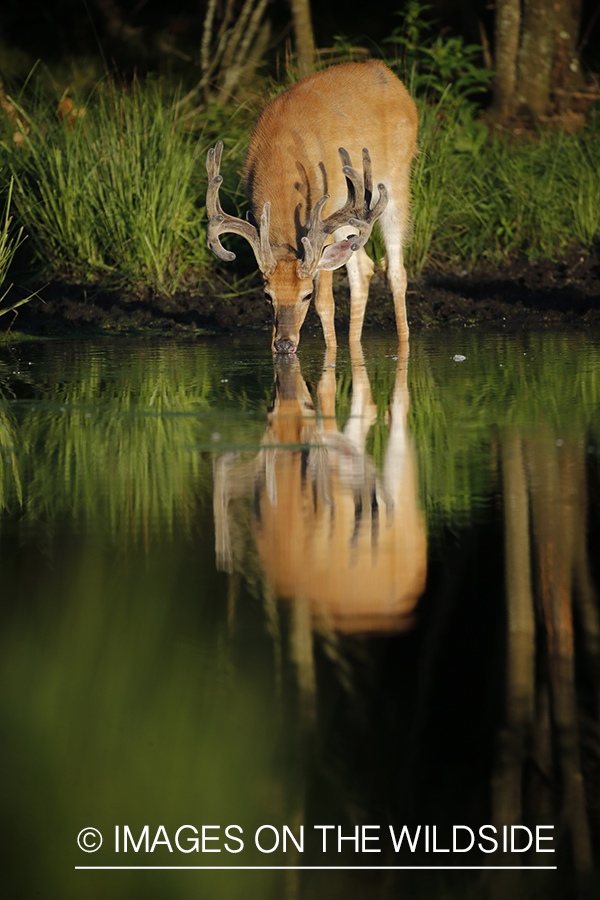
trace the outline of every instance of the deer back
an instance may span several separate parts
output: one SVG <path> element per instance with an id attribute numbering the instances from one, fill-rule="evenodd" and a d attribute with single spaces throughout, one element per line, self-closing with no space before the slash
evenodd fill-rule
<path id="1" fill-rule="evenodd" d="M 347 63 L 309 76 L 267 104 L 258 118 L 250 139 L 244 171 L 244 188 L 257 216 L 268 201 L 271 205 L 270 241 L 277 259 L 288 255 L 301 256 L 303 238 L 314 204 L 326 193 L 329 198 L 322 211 L 324 216 L 338 208 L 346 196 L 347 185 L 338 154 L 339 147 L 344 147 L 354 162 L 360 160 L 364 146 L 369 149 L 375 178 L 393 189 L 399 173 L 405 172 L 414 154 L 417 128 L 417 115 L 414 103 L 403 84 L 382 62 L 374 61 L 365 64 Z M 409 199 L 399 197 L 396 202 Z"/>

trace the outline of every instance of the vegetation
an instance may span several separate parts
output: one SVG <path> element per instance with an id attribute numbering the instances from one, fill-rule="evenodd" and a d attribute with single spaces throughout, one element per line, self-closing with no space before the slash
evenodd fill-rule
<path id="1" fill-rule="evenodd" d="M 0 217 L 0 316 L 28 300 L 24 299 L 7 305 L 2 305 L 11 287 L 3 289 L 9 269 L 19 246 L 24 241 L 23 228 L 17 230 L 13 228 L 13 222 L 10 211 L 13 187 L 13 181 L 11 180 L 8 187 L 6 200 L 4 208 L 4 215 Z"/>
<path id="2" fill-rule="evenodd" d="M 130 292 L 198 290 L 198 284 L 221 270 L 204 245 L 205 153 L 218 137 L 225 141 L 224 183 L 231 211 L 246 212 L 239 175 L 249 129 L 264 96 L 281 90 L 297 72 L 270 81 L 267 77 L 249 82 L 245 100 L 226 101 L 227 92 L 219 75 L 217 93 L 204 91 L 211 68 L 208 58 L 204 61 L 204 81 L 184 95 L 155 78 L 135 79 L 129 86 L 109 77 L 81 98 L 53 97 L 35 74 L 20 92 L 0 89 L 0 190 L 10 195 L 20 231 L 9 241 L 7 210 L 0 245 L 0 279 L 5 278 L 7 265 L 19 263 L 19 280 L 34 282 L 57 278 L 121 288 Z M 420 154 L 414 164 L 412 236 L 406 259 L 412 273 L 434 266 L 470 267 L 484 259 L 496 264 L 515 254 L 554 259 L 573 249 L 591 251 L 600 234 L 600 119 L 591 110 L 584 128 L 575 134 L 549 130 L 517 135 L 491 130 L 481 117 L 481 101 L 488 95 L 492 73 L 481 65 L 481 48 L 454 36 L 442 36 L 427 25 L 423 4 L 409 3 L 402 24 L 383 44 L 387 59 L 416 97 L 420 112 Z M 239 277 L 255 267 L 245 246 L 227 276 Z M 29 235 L 25 251 L 12 260 L 22 235 Z M 375 234 L 373 255 L 380 253 Z"/>
<path id="3" fill-rule="evenodd" d="M 448 111 L 442 101 L 435 107 L 423 106 L 421 110 L 421 156 L 417 159 L 413 184 L 413 239 L 408 251 L 409 267 L 418 271 L 429 265 L 463 265 L 470 268 L 476 261 L 487 260 L 498 265 L 511 256 L 522 254 L 528 258 L 556 259 L 572 249 L 592 250 L 600 235 L 600 130 L 595 123 L 577 135 L 548 132 L 516 142 L 495 138 L 489 141 L 486 126 L 474 116 L 472 108 L 457 107 Z"/>
<path id="4" fill-rule="evenodd" d="M 158 85 L 150 80 L 143 87 L 135 83 L 130 90 L 120 89 L 114 82 L 98 86 L 87 107 L 61 103 L 58 115 L 39 100 L 32 112 L 18 106 L 19 120 L 13 136 L 21 139 L 3 144 L 6 160 L 16 184 L 15 203 L 22 222 L 31 236 L 34 255 L 47 274 L 64 276 L 83 281 L 96 281 L 105 278 L 128 285 L 144 284 L 153 289 L 172 291 L 178 287 L 190 267 L 200 268 L 207 263 L 200 235 L 201 226 L 195 203 L 198 189 L 194 185 L 200 146 L 196 135 L 184 131 L 174 98 L 164 98 Z"/>

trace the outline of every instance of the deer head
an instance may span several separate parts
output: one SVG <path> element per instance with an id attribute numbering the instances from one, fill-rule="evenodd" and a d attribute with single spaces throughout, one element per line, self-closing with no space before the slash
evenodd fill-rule
<path id="1" fill-rule="evenodd" d="M 269 239 L 271 201 L 264 204 L 259 220 L 249 211 L 247 221 L 227 215 L 221 207 L 218 194 L 223 178 L 219 173 L 223 144 L 220 140 L 207 154 L 208 184 L 206 206 L 209 222 L 207 229 L 207 245 L 218 258 L 226 262 L 235 259 L 235 254 L 225 249 L 220 242 L 220 235 L 226 233 L 240 234 L 250 243 L 263 276 L 265 293 L 271 304 L 273 316 L 273 331 L 272 348 L 275 353 L 296 353 L 301 327 L 305 319 L 319 272 L 335 270 L 348 262 L 353 253 L 365 245 L 377 220 L 387 205 L 388 195 L 384 184 L 378 184 L 379 199 L 371 209 L 373 190 L 370 154 L 363 148 L 363 177 L 352 166 L 350 156 L 344 148 L 338 149 L 347 186 L 347 199 L 342 207 L 323 219 L 321 211 L 331 196 L 325 193 L 313 206 L 300 247 L 281 253 L 281 248 L 273 248 Z M 333 232 L 343 227 L 353 228 L 353 233 L 335 242 Z M 288 215 L 293 220 L 293 210 Z"/>

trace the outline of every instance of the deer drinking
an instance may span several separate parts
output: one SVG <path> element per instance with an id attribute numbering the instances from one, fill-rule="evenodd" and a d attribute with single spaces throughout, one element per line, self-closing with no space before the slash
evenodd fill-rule
<path id="1" fill-rule="evenodd" d="M 327 346 L 333 350 L 336 345 L 332 272 L 346 264 L 349 279 L 351 302 L 350 344 L 360 341 L 373 264 L 363 248 L 378 218 L 387 252 L 383 262 L 391 286 L 399 338 L 404 341 L 408 335 L 405 301 L 406 277 L 402 254 L 408 224 L 410 168 L 416 150 L 417 120 L 416 106 L 401 81 L 380 61 L 342 64 L 306 77 L 266 105 L 256 123 L 249 142 L 244 171 L 244 190 L 253 207 L 246 220 L 224 214 L 217 195 L 223 178 L 219 173 L 223 144 L 219 141 L 207 156 L 208 185 L 206 205 L 209 218 L 206 243 L 222 261 L 232 261 L 236 255 L 222 246 L 219 235 L 226 233 L 240 234 L 250 243 L 263 276 L 265 292 L 274 312 L 272 348 L 275 353 L 295 353 L 313 291 Z M 362 176 L 352 164 L 362 157 Z"/>

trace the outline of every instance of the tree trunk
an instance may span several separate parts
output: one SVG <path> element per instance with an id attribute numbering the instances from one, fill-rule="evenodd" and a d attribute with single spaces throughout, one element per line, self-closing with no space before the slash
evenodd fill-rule
<path id="1" fill-rule="evenodd" d="M 501 119 L 508 119 L 513 112 L 516 101 L 517 63 L 521 17 L 521 0 L 498 0 L 496 7 L 495 35 L 496 39 L 495 61 L 496 77 L 493 106 L 494 113 Z"/>
<path id="2" fill-rule="evenodd" d="M 550 79 L 552 70 L 554 25 L 557 3 L 548 2 L 548 0 L 525 0 L 523 22 L 523 29 L 517 69 L 518 76 L 517 105 L 532 113 L 537 120 L 548 113 L 550 98 Z"/>
<path id="3" fill-rule="evenodd" d="M 516 114 L 531 116 L 535 120 L 546 118 L 554 112 L 563 113 L 568 109 L 572 92 L 583 84 L 577 48 L 582 9 L 582 0 L 496 0 L 495 57 L 496 78 L 491 116 L 498 121 L 507 121 Z"/>
<path id="4" fill-rule="evenodd" d="M 569 107 L 571 92 L 581 89 L 585 85 L 577 49 L 582 9 L 582 0 L 563 0 L 558 6 L 555 22 L 553 70 L 551 79 L 558 109 L 562 112 Z"/>
<path id="5" fill-rule="evenodd" d="M 303 76 L 308 74 L 312 71 L 315 52 L 309 0 L 290 0 L 294 29 L 297 58 L 300 71 Z"/>

